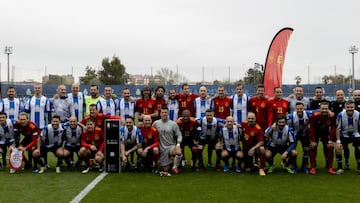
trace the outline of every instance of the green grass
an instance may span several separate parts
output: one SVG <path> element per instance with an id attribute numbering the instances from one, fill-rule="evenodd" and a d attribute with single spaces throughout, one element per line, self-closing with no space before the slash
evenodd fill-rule
<path id="1" fill-rule="evenodd" d="M 360 198 L 360 194 L 356 190 L 360 177 L 354 169 L 356 166 L 352 151 L 350 166 L 353 170 L 345 171 L 345 175 L 329 175 L 324 168 L 323 154 L 318 152 L 318 164 L 319 168 L 316 175 L 308 175 L 300 173 L 291 175 L 279 166 L 278 154 L 276 161 L 277 169 L 271 174 L 261 177 L 256 173 L 235 173 L 233 168 L 230 173 L 214 172 L 212 168 L 202 172 L 192 172 L 188 165 L 180 174 L 169 177 L 162 177 L 146 172 L 139 173 L 125 172 L 118 174 L 108 174 L 81 202 L 261 202 L 354 202 Z M 0 170 L 0 202 L 22 202 L 26 201 L 33 202 L 69 202 L 100 173 L 93 171 L 85 175 L 77 171 L 66 171 L 64 168 L 62 174 L 56 174 L 54 170 L 55 161 L 53 155 L 49 154 L 49 158 L 52 168 L 44 174 L 34 174 L 28 171 L 9 174 L 7 169 Z M 190 154 L 187 150 L 187 158 L 190 159 Z"/>

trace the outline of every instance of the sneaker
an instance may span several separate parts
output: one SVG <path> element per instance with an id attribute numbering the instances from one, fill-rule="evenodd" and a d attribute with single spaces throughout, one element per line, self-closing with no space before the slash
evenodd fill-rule
<path id="1" fill-rule="evenodd" d="M 216 172 L 220 172 L 221 170 L 221 168 L 218 164 L 216 167 L 215 165 L 215 170 Z"/>
<path id="2" fill-rule="evenodd" d="M 261 176 L 265 176 L 266 174 L 264 170 L 265 169 L 259 169 L 259 175 Z"/>
<path id="3" fill-rule="evenodd" d="M 37 168 L 33 168 L 32 173 L 39 173 L 39 169 Z"/>
<path id="4" fill-rule="evenodd" d="M 344 168 L 345 170 L 349 170 L 350 169 L 349 164 L 350 163 L 346 163 Z"/>
<path id="5" fill-rule="evenodd" d="M 305 166 L 300 170 L 304 173 L 306 174 L 310 173 L 309 172 L 308 168 Z"/>
<path id="6" fill-rule="evenodd" d="M 207 167 L 214 168 L 214 165 L 212 163 L 208 163 L 207 166 Z"/>
<path id="7" fill-rule="evenodd" d="M 32 164 L 30 163 L 26 164 L 25 165 L 22 169 L 23 170 L 28 170 L 32 168 Z"/>
<path id="8" fill-rule="evenodd" d="M 17 171 L 14 169 L 10 168 L 10 172 L 9 170 L 10 174 L 13 174 Z"/>
<path id="9" fill-rule="evenodd" d="M 61 170 L 59 166 L 58 165 L 55 169 L 56 173 L 61 173 Z"/>
<path id="10" fill-rule="evenodd" d="M 294 171 L 289 167 L 285 167 L 285 168 L 289 174 L 294 174 Z"/>
<path id="11" fill-rule="evenodd" d="M 311 168 L 309 173 L 313 175 L 317 174 L 316 173 L 316 169 L 315 168 Z"/>
<path id="12" fill-rule="evenodd" d="M 98 170 L 100 173 L 104 172 L 104 166 L 100 166 L 98 169 Z"/>
<path id="13" fill-rule="evenodd" d="M 203 166 L 201 166 L 197 168 L 198 173 L 199 172 L 201 172 L 205 171 L 205 167 Z"/>
<path id="14" fill-rule="evenodd" d="M 172 171 L 174 174 L 178 174 L 179 172 L 178 168 L 177 167 L 173 167 L 172 170 Z"/>
<path id="15" fill-rule="evenodd" d="M 158 173 L 160 174 L 159 175 L 162 177 L 171 177 L 171 174 L 167 172 L 162 171 Z"/>
<path id="16" fill-rule="evenodd" d="M 223 172 L 226 172 L 224 173 L 229 172 L 229 166 L 227 166 L 225 165 L 223 169 Z"/>
<path id="17" fill-rule="evenodd" d="M 342 169 L 338 169 L 336 172 L 337 175 L 341 175 L 344 174 L 344 170 Z"/>
<path id="18" fill-rule="evenodd" d="M 329 168 L 328 171 L 329 174 L 335 175 L 336 173 L 333 168 Z"/>
<path id="19" fill-rule="evenodd" d="M 87 174 L 91 169 L 92 168 L 88 167 L 86 169 L 82 171 L 82 174 Z"/>
<path id="20" fill-rule="evenodd" d="M 186 164 L 186 160 L 182 160 L 181 162 L 181 166 L 184 167 Z"/>
<path id="21" fill-rule="evenodd" d="M 45 172 L 45 167 L 40 167 L 40 170 L 38 170 L 38 173 L 41 174 Z"/>
<path id="22" fill-rule="evenodd" d="M 274 165 L 270 166 L 267 170 L 267 173 L 271 173 L 275 170 L 275 166 Z"/>
<path id="23" fill-rule="evenodd" d="M 237 166 L 235 171 L 237 172 L 235 173 L 241 173 L 241 167 L 239 166 Z"/>
<path id="24" fill-rule="evenodd" d="M 153 174 L 158 174 L 159 173 L 158 169 L 155 169 L 155 167 L 152 171 Z"/>
<path id="25" fill-rule="evenodd" d="M 294 174 L 298 173 L 298 171 L 299 171 L 297 167 L 294 167 L 293 170 Z"/>

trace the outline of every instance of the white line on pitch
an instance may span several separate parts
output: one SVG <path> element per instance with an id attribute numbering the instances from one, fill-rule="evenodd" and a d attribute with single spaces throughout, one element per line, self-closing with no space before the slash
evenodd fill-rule
<path id="1" fill-rule="evenodd" d="M 109 173 L 104 172 L 102 173 L 98 176 L 89 184 L 73 199 L 72 200 L 70 203 L 79 203 L 93 188 Z"/>

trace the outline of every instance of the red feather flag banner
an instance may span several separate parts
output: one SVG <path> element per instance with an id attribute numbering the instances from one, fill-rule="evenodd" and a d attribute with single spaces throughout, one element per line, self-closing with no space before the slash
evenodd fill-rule
<path id="1" fill-rule="evenodd" d="M 293 31 L 293 28 L 283 28 L 276 34 L 271 43 L 268 51 L 266 60 L 265 65 L 264 76 L 263 81 L 265 89 L 265 95 L 270 98 L 274 96 L 274 87 L 282 87 L 282 81 L 283 65 L 285 60 L 285 56 L 289 38 Z"/>

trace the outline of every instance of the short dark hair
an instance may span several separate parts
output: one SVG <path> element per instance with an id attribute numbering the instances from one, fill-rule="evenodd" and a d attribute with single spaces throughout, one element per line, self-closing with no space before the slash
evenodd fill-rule
<path id="1" fill-rule="evenodd" d="M 134 121 L 134 117 L 128 115 L 128 116 L 125 117 L 125 121 L 127 119 L 132 119 L 130 120 Z"/>
<path id="2" fill-rule="evenodd" d="M 168 111 L 169 110 L 167 106 L 165 105 L 164 104 L 161 108 L 161 110 L 167 110 Z"/>
<path id="3" fill-rule="evenodd" d="M 345 105 L 349 105 L 354 104 L 356 103 L 352 100 L 349 100 L 345 102 Z"/>
<path id="4" fill-rule="evenodd" d="M 99 89 L 98 85 L 93 84 L 93 85 L 90 86 L 90 89 L 92 87 L 96 87 L 97 91 Z"/>
<path id="5" fill-rule="evenodd" d="M 61 120 L 59 115 L 56 115 L 52 116 L 52 119 L 55 119 L 53 118 Z"/>
<path id="6" fill-rule="evenodd" d="M 211 112 L 209 113 L 215 112 L 211 109 L 208 109 L 204 112 L 206 113 Z"/>
<path id="7" fill-rule="evenodd" d="M 286 121 L 286 116 L 283 114 L 279 114 L 277 117 L 276 122 L 280 120 L 285 119 Z"/>
<path id="8" fill-rule="evenodd" d="M 7 118 L 7 114 L 4 112 L 0 112 L 0 115 L 5 115 L 6 119 Z"/>
<path id="9" fill-rule="evenodd" d="M 305 106 L 304 103 L 300 102 L 296 102 L 296 105 L 294 106 L 296 106 L 300 105 Z"/>
<path id="10" fill-rule="evenodd" d="M 15 89 L 15 87 L 13 86 L 8 86 L 7 90 L 11 89 Z"/>

